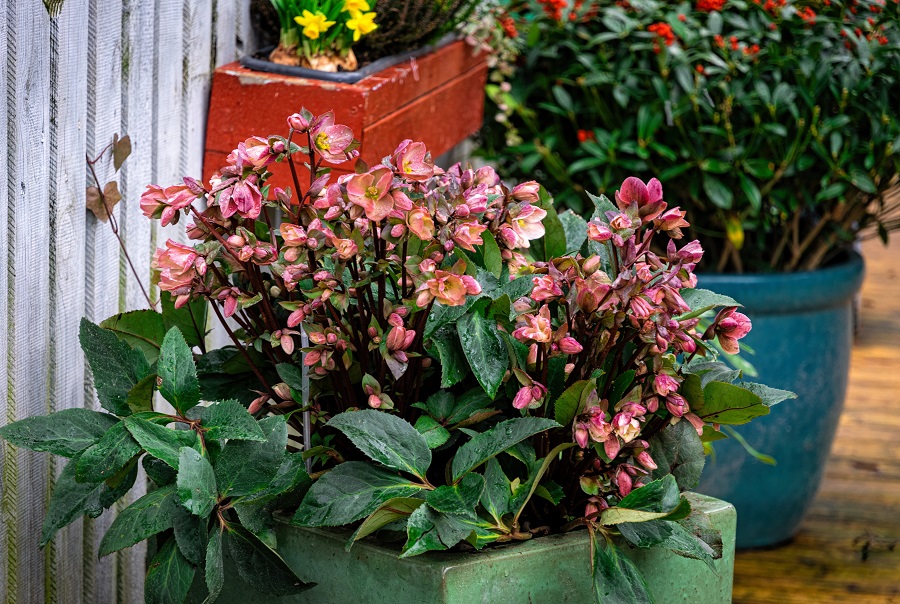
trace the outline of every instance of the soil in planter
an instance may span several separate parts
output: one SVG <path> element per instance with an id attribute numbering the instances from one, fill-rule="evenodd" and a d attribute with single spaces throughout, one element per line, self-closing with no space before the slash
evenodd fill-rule
<path id="1" fill-rule="evenodd" d="M 309 59 L 298 55 L 295 47 L 286 47 L 279 45 L 266 57 L 269 61 L 282 65 L 301 67 L 331 73 L 356 71 L 360 66 L 352 49 L 343 57 L 332 54 L 315 56 Z"/>

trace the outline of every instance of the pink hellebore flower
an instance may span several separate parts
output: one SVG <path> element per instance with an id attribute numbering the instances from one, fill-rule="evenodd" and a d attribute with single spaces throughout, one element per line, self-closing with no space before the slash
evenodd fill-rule
<path id="1" fill-rule="evenodd" d="M 704 252 L 699 241 L 695 240 L 682 247 L 677 253 L 677 257 L 686 263 L 693 263 L 695 264 L 701 260 Z"/>
<path id="2" fill-rule="evenodd" d="M 674 378 L 666 374 L 659 374 L 654 378 L 653 389 L 657 394 L 664 397 L 678 390 L 679 386 L 679 382 Z"/>
<path id="3" fill-rule="evenodd" d="M 608 225 L 597 219 L 592 219 L 588 225 L 588 238 L 593 241 L 602 242 L 612 239 L 613 235 L 612 231 Z"/>
<path id="4" fill-rule="evenodd" d="M 548 212 L 540 208 L 527 203 L 516 206 L 517 205 L 510 205 L 508 227 L 514 236 L 515 245 L 510 247 L 523 248 L 528 248 L 530 240 L 538 239 L 544 235 L 545 231 L 542 221 L 546 216 Z"/>
<path id="5" fill-rule="evenodd" d="M 279 227 L 280 233 L 284 240 L 283 250 L 286 262 L 294 262 L 302 256 L 304 247 L 306 246 L 308 239 L 306 232 L 301 226 L 290 223 L 284 222 Z"/>
<path id="6" fill-rule="evenodd" d="M 736 311 L 736 307 L 730 307 L 720 311 L 714 322 L 715 328 L 715 333 L 718 337 L 719 343 L 723 350 L 729 354 L 738 354 L 740 349 L 738 341 L 749 333 L 752 327 L 750 319 L 745 315 Z"/>
<path id="7" fill-rule="evenodd" d="M 358 245 L 354 240 L 350 239 L 333 238 L 332 242 L 336 250 L 336 253 L 338 257 L 345 261 L 355 257 L 358 252 Z"/>
<path id="8" fill-rule="evenodd" d="M 412 233 L 414 233 L 421 241 L 428 242 L 433 238 L 435 227 L 434 221 L 430 214 L 424 209 L 420 207 L 414 207 L 407 215 L 407 225 Z"/>
<path id="9" fill-rule="evenodd" d="M 257 137 L 251 137 L 238 144 L 238 148 L 233 151 L 228 158 L 229 162 L 241 168 L 248 167 L 258 171 L 276 160 L 276 155 L 272 153 L 267 140 Z"/>
<path id="10" fill-rule="evenodd" d="M 522 342 L 532 341 L 545 343 L 551 341 L 553 334 L 553 329 L 548 305 L 543 305 L 537 315 L 529 314 L 522 315 L 520 318 L 520 326 L 512 334 L 516 339 Z"/>
<path id="11" fill-rule="evenodd" d="M 612 420 L 612 424 L 617 435 L 626 443 L 630 442 L 636 438 L 640 433 L 641 427 L 641 422 L 631 413 L 627 412 L 623 412 L 616 415 Z"/>
<path id="12" fill-rule="evenodd" d="M 620 189 L 615 194 L 616 203 L 621 210 L 625 210 L 635 204 L 642 222 L 647 222 L 654 219 L 664 210 L 666 205 L 663 199 L 662 185 L 655 177 L 646 184 L 637 177 L 627 177 Z"/>
<path id="13" fill-rule="evenodd" d="M 535 301 L 541 301 L 562 296 L 562 291 L 556 280 L 548 275 L 537 276 L 532 278 L 533 288 L 531 294 L 531 298 Z"/>
<path id="14" fill-rule="evenodd" d="M 671 392 L 666 398 L 666 407 L 675 417 L 681 417 L 689 411 L 689 406 L 686 400 L 680 395 Z"/>
<path id="15" fill-rule="evenodd" d="M 423 142 L 415 142 L 410 139 L 405 139 L 397 148 L 390 159 L 402 177 L 414 181 L 426 181 L 434 175 L 434 163 Z"/>
<path id="16" fill-rule="evenodd" d="M 480 234 L 487 229 L 487 226 L 479 224 L 477 221 L 466 221 L 458 223 L 452 235 L 452 240 L 458 245 L 464 249 L 473 252 L 475 251 L 474 245 L 483 245 L 483 241 Z"/>
<path id="17" fill-rule="evenodd" d="M 511 192 L 511 197 L 516 201 L 532 204 L 538 203 L 540 198 L 539 197 L 540 185 L 535 181 L 528 181 L 515 186 Z"/>
<path id="18" fill-rule="evenodd" d="M 193 248 L 178 243 L 170 239 L 166 243 L 166 249 L 157 249 L 152 262 L 152 267 L 160 272 L 159 286 L 161 290 L 168 291 L 176 296 L 175 308 L 180 308 L 189 301 L 194 278 L 201 278 L 206 272 L 207 266 L 204 258 L 198 254 Z"/>
<path id="19" fill-rule="evenodd" d="M 160 218 L 163 227 L 178 220 L 179 210 L 189 207 L 199 196 L 186 185 L 175 185 L 164 189 L 156 185 L 148 185 L 140 200 L 140 206 L 144 215 L 149 218 Z"/>
<path id="20" fill-rule="evenodd" d="M 684 219 L 686 212 L 681 210 L 678 206 L 667 210 L 654 220 L 654 226 L 660 231 L 664 232 L 673 239 L 680 239 L 683 235 L 681 228 L 690 226 L 688 222 Z"/>
<path id="21" fill-rule="evenodd" d="M 441 270 L 436 270 L 434 278 L 429 279 L 417 288 L 418 295 L 416 301 L 418 306 L 424 308 L 434 299 L 447 306 L 459 306 L 465 303 L 467 295 L 476 295 L 481 293 L 481 287 L 475 279 L 467 275 L 460 276 Z"/>
<path id="22" fill-rule="evenodd" d="M 221 191 L 218 200 L 223 217 L 228 218 L 236 213 L 245 218 L 255 219 L 260 215 L 262 204 L 262 195 L 256 183 L 257 176 L 252 174 L 245 180 L 238 180 L 232 185 Z"/>
<path id="23" fill-rule="evenodd" d="M 512 403 L 515 409 L 535 408 L 539 407 L 543 399 L 547 393 L 547 389 L 541 384 L 533 381 L 531 386 L 526 385 L 519 389 Z"/>
<path id="24" fill-rule="evenodd" d="M 393 176 L 390 170 L 384 167 L 379 167 L 370 172 L 353 175 L 347 183 L 347 194 L 351 202 L 362 207 L 365 211 L 367 218 L 373 221 L 379 221 L 388 216 L 394 207 L 394 198 L 389 194 Z"/>
<path id="25" fill-rule="evenodd" d="M 353 142 L 353 132 L 348 126 L 334 124 L 335 117 L 333 111 L 329 111 L 315 118 L 310 127 L 310 133 L 315 151 L 327 161 L 334 163 L 342 163 L 348 159 L 347 150 Z"/>

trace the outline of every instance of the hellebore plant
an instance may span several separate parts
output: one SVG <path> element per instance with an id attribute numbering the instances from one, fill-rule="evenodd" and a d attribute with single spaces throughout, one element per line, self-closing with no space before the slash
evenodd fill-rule
<path id="1" fill-rule="evenodd" d="M 680 492 L 694 487 L 704 464 L 704 444 L 724 437 L 718 426 L 748 422 L 791 394 L 740 381 L 741 375 L 717 361 L 713 339 L 729 351 L 751 326 L 733 299 L 695 288 L 694 268 L 704 253 L 698 243 L 677 244 L 688 224 L 683 211 L 666 203 L 660 182 L 626 178 L 613 199 L 597 196 L 591 221 L 556 212 L 546 192 L 534 181 L 508 188 L 491 167 L 437 169 L 423 143 L 406 140 L 380 164 L 332 180 L 326 163 L 341 164 L 358 155 L 352 133 L 327 113 L 316 117 L 305 110 L 288 118 L 289 136 L 246 139 L 205 186 L 190 178 L 172 188 L 149 186 L 140 206 L 148 217 L 170 223 L 190 214 L 189 245 L 170 241 L 154 257 L 163 308 L 119 314 L 98 326 L 84 320 L 80 337 L 104 413 L 77 408 L 8 425 L 0 434 L 14 444 L 71 458 L 53 493 L 41 542 L 82 514 L 97 515 L 133 486 L 139 460 L 156 488 L 119 513 L 100 545 L 101 556 L 149 538 L 155 543 L 146 583 L 148 602 L 214 601 L 224 586 L 223 554 L 231 556 L 242 579 L 261 592 L 284 595 L 312 587 L 300 581 L 275 552 L 273 511 L 289 512 L 297 526 L 356 526 L 351 543 L 381 529 L 406 532 L 402 558 L 434 550 L 470 550 L 585 527 L 594 541 L 594 578 L 599 602 L 619 602 L 618 592 L 649 597 L 643 579 L 619 548 L 661 546 L 711 564 L 721 553 L 721 542 Z M 232 340 L 232 346 L 208 351 L 203 340 L 210 307 Z M 294 179 L 294 190 L 269 189 L 269 167 L 287 161 Z M 722 309 L 701 334 L 697 322 L 717 307 Z M 161 411 L 154 390 L 175 409 Z"/>

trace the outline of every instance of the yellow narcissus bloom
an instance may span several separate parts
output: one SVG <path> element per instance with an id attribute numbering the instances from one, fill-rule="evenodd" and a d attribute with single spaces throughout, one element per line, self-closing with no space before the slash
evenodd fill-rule
<path id="1" fill-rule="evenodd" d="M 320 12 L 313 13 L 308 10 L 303 10 L 302 16 L 295 17 L 295 22 L 303 27 L 303 34 L 310 39 L 318 39 L 320 34 L 325 32 L 331 26 L 335 24 L 335 21 L 328 21 L 326 16 Z"/>
<path id="2" fill-rule="evenodd" d="M 369 3 L 365 0 L 345 0 L 344 6 L 342 10 L 345 12 L 358 12 L 369 11 L 370 7 Z"/>
<path id="3" fill-rule="evenodd" d="M 364 13 L 359 11 L 352 11 L 350 19 L 346 22 L 346 26 L 353 31 L 353 38 L 354 42 L 359 40 L 362 35 L 369 34 L 379 26 L 373 22 L 377 13 L 373 12 Z"/>

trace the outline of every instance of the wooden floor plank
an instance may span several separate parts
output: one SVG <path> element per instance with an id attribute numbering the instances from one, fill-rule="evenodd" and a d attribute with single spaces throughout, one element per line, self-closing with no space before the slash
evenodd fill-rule
<path id="1" fill-rule="evenodd" d="M 734 602 L 740 604 L 804 604 L 809 603 L 900 604 L 900 398 L 897 387 L 900 371 L 900 240 L 895 237 L 888 248 L 873 240 L 863 247 L 868 268 L 862 296 L 861 323 L 853 352 L 847 401 L 821 489 L 797 538 L 791 544 L 773 550 L 738 553 L 735 568 Z M 864 560 L 863 551 L 866 542 L 869 550 Z"/>

